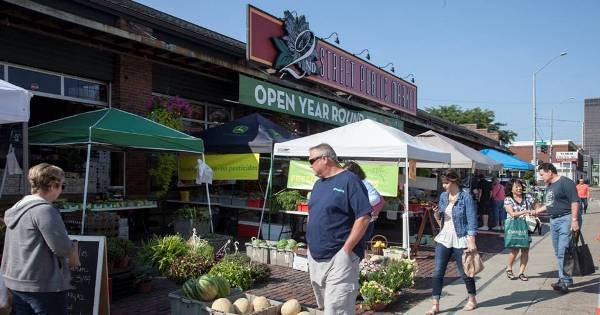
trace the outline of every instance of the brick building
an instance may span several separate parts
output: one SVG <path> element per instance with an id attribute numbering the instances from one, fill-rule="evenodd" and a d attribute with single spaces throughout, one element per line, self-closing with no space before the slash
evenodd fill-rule
<path id="1" fill-rule="evenodd" d="M 584 157 L 580 148 L 573 142 L 569 140 L 554 140 L 551 147 L 549 141 L 546 141 L 546 152 L 542 152 L 542 147 L 538 143 L 537 150 L 537 157 L 539 161 L 546 162 L 552 162 L 556 167 L 560 174 L 573 179 L 586 178 L 583 166 L 584 166 Z M 509 146 L 509 150 L 515 154 L 516 156 L 525 161 L 532 161 L 533 155 L 532 149 L 533 141 L 516 141 Z M 552 156 L 552 161 L 550 161 L 550 156 Z"/>

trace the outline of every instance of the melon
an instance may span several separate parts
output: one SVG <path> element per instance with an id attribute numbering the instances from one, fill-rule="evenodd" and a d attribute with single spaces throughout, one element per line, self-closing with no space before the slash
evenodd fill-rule
<path id="1" fill-rule="evenodd" d="M 228 280 L 220 276 L 216 276 L 212 278 L 214 283 L 215 283 L 218 292 L 217 297 L 228 297 L 230 294 L 230 286 Z"/>
<path id="2" fill-rule="evenodd" d="M 201 277 L 197 281 L 197 294 L 196 298 L 205 301 L 211 301 L 215 299 L 219 293 L 218 288 L 213 277 L 207 276 L 206 275 Z"/>
<path id="3" fill-rule="evenodd" d="M 255 312 L 268 308 L 271 306 L 269 302 L 264 296 L 259 296 L 261 297 L 257 297 L 252 301 L 253 307 Z"/>
<path id="4" fill-rule="evenodd" d="M 301 310 L 301 306 L 297 299 L 292 299 L 287 301 L 282 305 L 281 310 L 281 314 L 284 315 L 297 315 Z"/>
<path id="5" fill-rule="evenodd" d="M 244 298 L 239 298 L 233 303 L 235 310 L 237 314 L 248 314 L 253 312 L 253 306 L 249 301 L 248 299 Z"/>
<path id="6" fill-rule="evenodd" d="M 195 295 L 194 291 L 196 286 L 196 279 L 189 279 L 184 283 L 182 287 L 182 291 L 184 296 L 191 299 L 195 299 Z"/>
<path id="7" fill-rule="evenodd" d="M 234 313 L 234 307 L 233 305 L 228 299 L 224 298 L 220 298 L 216 300 L 212 304 L 211 308 L 217 311 L 223 312 L 226 313 Z"/>

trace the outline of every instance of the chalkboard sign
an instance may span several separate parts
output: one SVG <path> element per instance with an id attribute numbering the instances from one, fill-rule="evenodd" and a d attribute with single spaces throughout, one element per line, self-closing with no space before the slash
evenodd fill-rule
<path id="1" fill-rule="evenodd" d="M 70 235 L 71 240 L 78 240 L 79 244 L 79 250 L 80 266 L 71 268 L 72 284 L 75 288 L 67 293 L 68 300 L 67 305 L 68 314 L 79 315 L 90 315 L 109 314 L 107 269 L 106 264 L 106 249 L 105 244 L 106 238 L 102 236 L 88 236 Z"/>

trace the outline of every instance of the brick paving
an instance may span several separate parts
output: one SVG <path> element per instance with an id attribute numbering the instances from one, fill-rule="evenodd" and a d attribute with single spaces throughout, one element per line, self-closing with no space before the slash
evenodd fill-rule
<path id="1" fill-rule="evenodd" d="M 280 266 L 269 266 L 271 270 L 271 276 L 267 282 L 258 284 L 247 293 L 264 296 L 270 299 L 285 301 L 292 298 L 298 299 L 301 304 L 310 307 L 317 307 L 310 284 L 308 273 L 303 272 Z M 153 291 L 148 294 L 138 293 L 121 299 L 115 300 L 111 306 L 111 313 L 119 315 L 132 314 L 165 315 L 170 314 L 170 306 L 167 294 L 180 288 L 168 279 L 154 279 L 153 284 Z M 417 257 L 418 269 L 414 287 L 402 291 L 398 300 L 387 307 L 386 312 L 404 312 L 421 301 L 430 297 L 431 293 L 431 276 L 434 266 L 434 256 L 431 248 L 421 248 Z M 503 239 L 500 233 L 492 232 L 482 232 L 477 240 L 478 247 L 485 261 L 495 254 L 500 253 L 503 249 Z M 446 274 L 446 283 L 456 280 L 458 276 L 455 262 L 453 261 L 449 264 Z M 359 310 L 358 313 L 367 314 L 372 312 L 364 312 Z"/>

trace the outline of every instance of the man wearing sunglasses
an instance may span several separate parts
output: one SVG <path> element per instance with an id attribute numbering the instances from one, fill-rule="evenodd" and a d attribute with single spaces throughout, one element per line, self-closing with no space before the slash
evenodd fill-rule
<path id="1" fill-rule="evenodd" d="M 309 202 L 309 217 L 306 237 L 309 251 L 309 269 L 312 286 L 319 308 L 324 309 L 325 314 L 354 314 L 356 298 L 359 290 L 359 263 L 364 255 L 364 244 L 361 240 L 369 224 L 372 208 L 370 204 L 366 188 L 355 174 L 342 168 L 339 164 L 336 153 L 330 145 L 324 143 L 309 149 L 309 160 L 312 170 L 319 179 L 314 185 Z"/>

